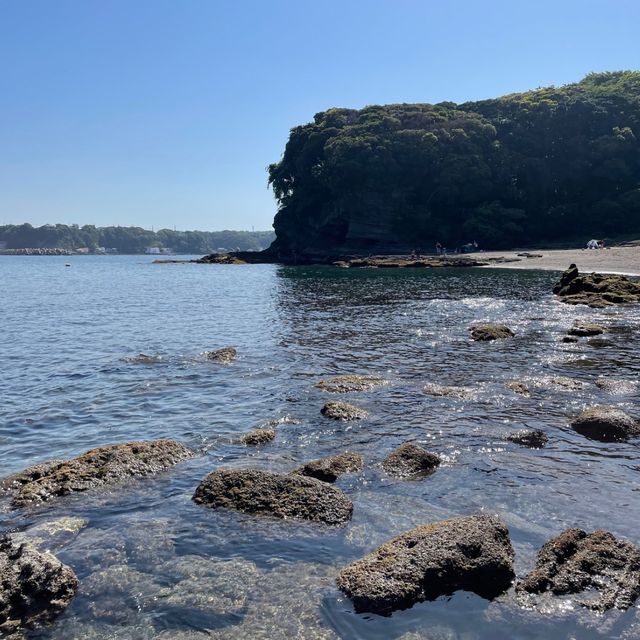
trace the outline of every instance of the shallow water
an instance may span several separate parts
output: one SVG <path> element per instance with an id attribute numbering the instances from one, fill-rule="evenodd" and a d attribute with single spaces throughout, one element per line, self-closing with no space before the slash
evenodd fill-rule
<path id="1" fill-rule="evenodd" d="M 637 383 L 640 371 L 640 310 L 632 309 L 591 310 L 559 304 L 549 293 L 557 273 L 495 270 L 343 270 L 325 267 L 153 265 L 147 257 L 1 257 L 0 446 L 3 476 L 45 459 L 74 456 L 96 445 L 162 437 L 175 437 L 203 454 L 161 475 L 102 492 L 68 497 L 34 510 L 0 513 L 0 527 L 20 530 L 74 568 L 81 581 L 79 595 L 51 628 L 31 634 L 35 638 L 222 638 L 511 639 L 640 638 L 639 609 L 597 616 L 564 599 L 546 602 L 544 612 L 520 607 L 511 592 L 492 602 L 464 592 L 385 617 L 357 614 L 334 586 L 336 571 L 390 537 L 420 523 L 480 512 L 496 513 L 509 524 L 519 576 L 530 571 L 540 544 L 567 527 L 604 528 L 639 543 L 640 465 L 637 443 L 604 444 L 587 440 L 567 427 L 567 418 L 591 402 L 609 403 L 638 414 L 638 386 L 630 383 L 616 396 L 592 384 L 601 375 Z M 203 509 L 189 500 L 200 479 L 216 467 L 256 467 L 288 472 L 303 461 L 349 449 L 365 455 L 365 470 L 337 481 L 355 502 L 353 521 L 341 529 Z M 378 464 L 395 447 L 409 439 L 443 456 L 445 463 L 432 477 L 414 482 L 391 480 Z M 314 383 L 328 375 L 352 372 L 382 375 L 390 384 L 370 391 L 336 396 L 315 388 Z M 576 317 L 610 325 L 609 343 L 564 344 L 559 341 Z M 515 329 L 516 339 L 491 344 L 471 343 L 466 329 L 471 322 L 501 321 Z M 319 414 L 327 399 L 348 400 L 368 410 L 371 417 L 359 423 L 334 423 Z M 505 434 L 524 427 L 545 429 L 551 443 L 543 450 L 531 450 L 506 442 Z M 276 441 L 256 449 L 239 445 L 238 435 L 272 420 L 279 420 Z M 421 390 L 426 383 L 472 387 L 471 400 L 429 396 Z M 204 361 L 201 352 L 229 345 L 236 346 L 240 357 L 229 367 Z M 518 396 L 503 386 L 509 380 L 523 380 L 531 389 L 531 397 Z M 584 387 L 571 391 L 552 381 L 560 377 L 581 381 Z M 141 352 L 160 357 L 154 364 L 137 364 L 129 359 Z M 42 524 L 69 517 L 53 535 Z"/>

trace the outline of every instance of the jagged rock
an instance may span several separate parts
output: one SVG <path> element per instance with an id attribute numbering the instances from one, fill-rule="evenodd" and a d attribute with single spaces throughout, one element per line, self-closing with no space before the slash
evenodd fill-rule
<path id="1" fill-rule="evenodd" d="M 621 395 L 633 393 L 638 389 L 638 383 L 633 381 L 605 378 L 598 378 L 595 382 L 596 386 L 609 393 L 616 395 Z"/>
<path id="2" fill-rule="evenodd" d="M 439 457 L 420 446 L 412 443 L 404 443 L 387 456 L 382 463 L 384 470 L 391 475 L 400 478 L 409 478 L 430 475 L 435 472 L 441 461 Z"/>
<path id="3" fill-rule="evenodd" d="M 514 332 L 507 326 L 499 324 L 477 324 L 468 328 L 471 333 L 471 338 L 476 341 L 494 341 L 494 340 L 510 338 L 515 336 Z"/>
<path id="4" fill-rule="evenodd" d="M 371 553 L 344 568 L 337 579 L 338 587 L 353 601 L 356 611 L 389 614 L 395 610 L 408 608 L 420 601 L 429 600 L 461 590 L 471 591 L 485 598 L 493 598 L 508 589 L 514 576 L 513 567 L 514 554 L 507 528 L 498 518 L 482 515 L 457 518 L 419 526 L 387 542 Z"/>
<path id="5" fill-rule="evenodd" d="M 601 325 L 588 322 L 580 322 L 576 321 L 572 327 L 568 331 L 568 336 L 583 337 L 588 337 L 602 334 L 606 329 Z"/>
<path id="6" fill-rule="evenodd" d="M 599 592 L 599 598 L 580 601 L 582 605 L 603 612 L 612 608 L 625 609 L 631 607 L 640 594 L 640 548 L 626 541 L 615 538 L 611 533 L 599 530 L 589 534 L 579 529 L 568 529 L 543 545 L 539 553 L 535 570 L 517 585 L 517 590 L 537 594 L 549 591 L 555 595 L 576 594 L 592 588 Z"/>
<path id="7" fill-rule="evenodd" d="M 605 442 L 623 441 L 633 437 L 640 436 L 640 423 L 623 411 L 615 407 L 600 405 L 596 405 L 585 410 L 577 417 L 571 421 L 571 426 L 575 431 L 588 438 Z"/>
<path id="8" fill-rule="evenodd" d="M 316 479 L 293 474 L 286 475 L 257 470 L 242 470 L 220 469 L 211 473 L 200 483 L 193 497 L 194 502 L 213 508 L 229 508 L 248 513 L 263 514 L 285 519 L 292 518 L 323 522 L 330 524 L 343 524 L 351 518 L 353 507 L 351 500 L 340 490 Z"/>
<path id="9" fill-rule="evenodd" d="M 243 444 L 250 446 L 255 446 L 267 443 L 275 439 L 276 433 L 274 429 L 266 428 L 258 428 L 242 436 L 241 440 Z"/>
<path id="10" fill-rule="evenodd" d="M 567 336 L 569 335 L 562 337 L 562 342 L 565 343 L 576 343 L 578 342 L 578 338 L 574 336 Z"/>
<path id="11" fill-rule="evenodd" d="M 292 473 L 315 478 L 324 482 L 335 482 L 338 477 L 346 473 L 361 471 L 363 467 L 363 457 L 359 454 L 349 452 L 345 452 L 340 454 L 319 459 L 308 462 L 297 469 Z"/>
<path id="12" fill-rule="evenodd" d="M 182 444 L 168 439 L 134 442 L 95 448 L 75 458 L 65 461 L 53 461 L 32 466 L 3 480 L 2 488 L 16 493 L 11 502 L 14 508 L 47 501 L 74 492 L 81 492 L 105 485 L 115 484 L 133 476 L 145 476 L 157 473 L 193 456 L 192 452 Z"/>
<path id="13" fill-rule="evenodd" d="M 350 404 L 342 402 L 328 402 L 322 407 L 321 412 L 325 417 L 336 420 L 347 421 L 358 420 L 367 418 L 368 412 L 365 410 Z"/>
<path id="14" fill-rule="evenodd" d="M 517 381 L 510 381 L 505 383 L 505 387 L 510 390 L 517 394 L 526 396 L 530 396 L 530 391 L 528 386 L 524 383 Z"/>
<path id="15" fill-rule="evenodd" d="M 640 302 L 640 282 L 633 281 L 624 276 L 618 275 L 592 273 L 587 275 L 581 275 L 575 264 L 571 264 L 569 268 L 562 275 L 559 281 L 553 289 L 553 293 L 559 296 L 562 302 L 575 305 L 584 304 L 594 308 L 601 308 L 615 304 L 632 303 Z"/>
<path id="16" fill-rule="evenodd" d="M 377 376 L 349 374 L 339 375 L 327 379 L 320 380 L 315 386 L 325 391 L 336 393 L 343 393 L 359 391 L 367 391 L 381 385 L 388 384 L 388 381 Z"/>
<path id="17" fill-rule="evenodd" d="M 507 436 L 507 440 L 519 445 L 534 448 L 543 448 L 548 442 L 548 436 L 541 430 L 524 430 Z"/>
<path id="18" fill-rule="evenodd" d="M 54 555 L 39 552 L 29 543 L 17 543 L 9 536 L 0 536 L 0 635 L 9 634 L 23 628 L 35 628 L 46 624 L 62 613 L 70 603 L 77 591 L 78 581 L 72 569 L 61 563 Z"/>
<path id="19" fill-rule="evenodd" d="M 229 364 L 234 361 L 237 355 L 236 349 L 232 347 L 227 347 L 216 350 L 205 352 L 204 355 L 206 359 L 210 361 L 215 362 L 222 364 Z"/>
<path id="20" fill-rule="evenodd" d="M 423 387 L 423 391 L 428 394 L 438 397 L 447 397 L 456 399 L 469 400 L 474 399 L 474 390 L 468 387 L 448 386 L 433 384 L 428 384 Z"/>

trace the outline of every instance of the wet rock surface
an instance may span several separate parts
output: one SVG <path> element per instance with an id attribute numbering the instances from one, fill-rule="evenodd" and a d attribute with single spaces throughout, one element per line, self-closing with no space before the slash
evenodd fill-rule
<path id="1" fill-rule="evenodd" d="M 599 388 L 613 395 L 624 395 L 634 393 L 638 388 L 638 383 L 634 381 L 609 378 L 602 377 L 595 380 L 595 385 Z"/>
<path id="2" fill-rule="evenodd" d="M 349 452 L 345 452 L 340 454 L 319 459 L 308 462 L 297 469 L 292 473 L 315 478 L 324 482 L 335 482 L 341 475 L 359 471 L 363 469 L 363 457 L 359 454 Z"/>
<path id="3" fill-rule="evenodd" d="M 538 555 L 535 569 L 522 581 L 517 586 L 518 591 L 539 594 L 548 591 L 555 595 L 577 594 L 589 590 L 595 590 L 598 596 L 594 598 L 591 592 L 586 599 L 579 601 L 582 605 L 603 612 L 611 608 L 626 609 L 631 607 L 640 594 L 640 548 L 629 542 L 618 539 L 609 532 L 599 530 L 589 534 L 579 529 L 568 529 L 543 545 Z"/>
<path id="4" fill-rule="evenodd" d="M 399 447 L 386 457 L 382 463 L 383 469 L 389 474 L 398 478 L 415 478 L 430 475 L 435 472 L 441 462 L 440 457 L 413 443 L 405 443 Z"/>
<path id="5" fill-rule="evenodd" d="M 475 341 L 482 341 L 480 342 L 492 341 L 510 338 L 515 336 L 515 334 L 510 328 L 505 325 L 500 324 L 480 323 L 469 327 L 471 338 Z"/>
<path id="6" fill-rule="evenodd" d="M 56 461 L 35 465 L 9 477 L 2 481 L 2 488 L 15 493 L 12 500 L 12 507 L 18 507 L 45 502 L 72 493 L 85 491 L 106 485 L 116 484 L 132 477 L 146 476 L 157 473 L 193 456 L 188 448 L 174 440 L 162 439 L 158 440 L 125 443 L 95 448 L 75 458 L 64 461 Z"/>
<path id="7" fill-rule="evenodd" d="M 352 600 L 356 611 L 389 614 L 398 609 L 405 609 L 420 601 L 429 600 L 461 590 L 471 591 L 485 598 L 493 598 L 508 589 L 514 576 L 513 563 L 514 554 L 507 528 L 498 518 L 482 515 L 456 518 L 419 526 L 387 542 L 365 557 L 350 564 L 341 571 L 337 580 L 338 587 Z"/>
<path id="8" fill-rule="evenodd" d="M 531 448 L 540 448 L 545 447 L 549 440 L 547 435 L 541 430 L 523 430 L 507 436 L 507 440 L 519 445 Z"/>
<path id="9" fill-rule="evenodd" d="M 66 609 L 76 593 L 78 584 L 74 571 L 49 553 L 42 553 L 27 543 L 18 543 L 9 536 L 3 535 L 0 539 L 0 634 L 8 634 L 23 628 L 33 628 L 45 625 L 50 622 Z"/>
<path id="10" fill-rule="evenodd" d="M 594 323 L 583 321 L 577 321 L 567 332 L 569 336 L 580 337 L 589 337 L 602 334 L 607 330 L 604 326 Z"/>
<path id="11" fill-rule="evenodd" d="M 344 492 L 317 479 L 294 474 L 286 475 L 257 470 L 242 470 L 220 469 L 211 473 L 200 483 L 192 499 L 197 503 L 212 508 L 229 508 L 247 513 L 268 515 L 285 519 L 291 518 L 322 522 L 329 524 L 342 524 L 350 520 L 353 510 L 353 504 Z"/>
<path id="12" fill-rule="evenodd" d="M 325 417 L 336 420 L 345 421 L 361 420 L 368 417 L 368 412 L 365 410 L 354 405 L 343 402 L 328 402 L 322 407 L 321 412 Z"/>
<path id="13" fill-rule="evenodd" d="M 270 428 L 258 428 L 242 436 L 241 441 L 244 444 L 250 446 L 256 446 L 264 444 L 274 440 L 276 436 L 275 430 Z"/>
<path id="14" fill-rule="evenodd" d="M 437 397 L 447 397 L 456 399 L 469 400 L 474 398 L 475 394 L 473 389 L 468 387 L 450 386 L 446 386 L 435 384 L 427 384 L 423 387 L 423 391 L 428 394 Z"/>
<path id="15" fill-rule="evenodd" d="M 581 274 L 575 264 L 571 264 L 561 277 L 559 282 L 553 287 L 553 293 L 560 297 L 562 302 L 575 305 L 583 304 L 595 308 L 601 308 L 617 304 L 632 303 L 640 302 L 640 282 L 633 280 L 621 275 L 601 274 L 596 273 L 586 274 Z"/>
<path id="16" fill-rule="evenodd" d="M 530 396 L 530 391 L 529 387 L 525 383 L 518 381 L 509 381 L 505 383 L 505 387 L 510 390 L 517 394 L 525 396 Z"/>
<path id="17" fill-rule="evenodd" d="M 623 441 L 640 436 L 640 422 L 618 408 L 604 405 L 596 405 L 585 410 L 577 417 L 571 421 L 571 426 L 575 431 L 588 438 L 605 442 Z"/>
<path id="18" fill-rule="evenodd" d="M 367 391 L 379 386 L 388 384 L 388 381 L 380 377 L 376 376 L 352 374 L 344 374 L 321 380 L 315 385 L 317 388 L 334 393 L 343 393 L 363 391 Z"/>
<path id="19" fill-rule="evenodd" d="M 235 360 L 237 356 L 237 350 L 233 347 L 226 347 L 217 350 L 205 352 L 204 357 L 209 361 L 218 363 L 223 364 L 229 364 Z"/>

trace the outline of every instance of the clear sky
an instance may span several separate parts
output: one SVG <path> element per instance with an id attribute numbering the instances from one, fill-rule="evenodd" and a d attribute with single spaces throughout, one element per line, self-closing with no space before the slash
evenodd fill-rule
<path id="1" fill-rule="evenodd" d="M 374 103 L 460 101 L 483 98 L 548 85 L 576 81 L 590 71 L 640 69 L 640 0 L 421 0 L 0 0 L 0 224 L 29 222 L 36 225 L 55 222 L 104 225 L 114 224 L 201 230 L 270 228 L 276 205 L 267 186 L 266 165 L 279 159 L 291 127 L 309 121 L 316 112 L 335 106 L 359 108 Z"/>

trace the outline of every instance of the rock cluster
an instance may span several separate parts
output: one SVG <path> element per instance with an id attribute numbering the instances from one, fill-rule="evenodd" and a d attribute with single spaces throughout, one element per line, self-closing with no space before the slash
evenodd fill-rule
<path id="1" fill-rule="evenodd" d="M 351 518 L 353 507 L 351 500 L 340 490 L 320 480 L 295 474 L 287 475 L 252 469 L 242 470 L 218 469 L 207 476 L 199 485 L 194 494 L 193 499 L 196 503 L 212 508 L 228 508 L 248 513 L 268 515 L 284 519 L 293 518 L 321 522 L 334 525 L 343 524 Z"/>
<path id="2" fill-rule="evenodd" d="M 412 478 L 430 475 L 437 469 L 441 461 L 439 457 L 420 446 L 412 443 L 404 443 L 387 456 L 382 463 L 383 469 L 391 475 L 400 478 Z"/>
<path id="3" fill-rule="evenodd" d="M 423 387 L 423 391 L 428 394 L 437 397 L 447 397 L 456 399 L 469 400 L 474 399 L 474 390 L 468 387 L 450 386 L 446 386 L 429 383 Z"/>
<path id="4" fill-rule="evenodd" d="M 237 353 L 236 349 L 233 347 L 225 347 L 220 349 L 212 351 L 205 352 L 205 356 L 207 360 L 218 363 L 223 364 L 228 364 L 235 360 Z"/>
<path id="5" fill-rule="evenodd" d="M 129 477 L 151 475 L 162 471 L 182 461 L 192 457 L 193 453 L 181 443 L 167 439 L 133 442 L 95 448 L 75 458 L 64 461 L 52 461 L 35 465 L 5 479 L 2 483 L 3 489 L 15 492 L 12 502 L 12 507 L 22 507 L 27 505 L 45 502 L 75 492 L 81 492 L 105 485 L 115 484 Z"/>
<path id="6" fill-rule="evenodd" d="M 483 597 L 492 598 L 508 589 L 514 576 L 513 567 L 514 552 L 510 541 L 507 527 L 497 518 L 482 515 L 457 518 L 419 526 L 389 541 L 363 558 L 343 568 L 337 580 L 338 587 L 353 601 L 356 611 L 389 614 L 395 610 L 407 608 L 418 602 L 432 599 L 461 590 L 471 591 Z"/>
<path id="7" fill-rule="evenodd" d="M 343 474 L 360 471 L 363 469 L 363 457 L 359 454 L 349 452 L 345 452 L 340 454 L 319 459 L 308 462 L 297 469 L 292 473 L 315 478 L 324 482 L 334 482 Z"/>
<path id="8" fill-rule="evenodd" d="M 588 438 L 605 442 L 624 441 L 634 437 L 640 436 L 640 422 L 616 407 L 601 405 L 596 405 L 585 410 L 578 416 L 571 421 L 571 426 L 575 431 Z"/>
<path id="9" fill-rule="evenodd" d="M 69 605 L 77 590 L 78 582 L 73 571 L 50 554 L 40 552 L 28 543 L 17 543 L 9 536 L 1 536 L 0 541 L 0 635 L 9 634 L 22 628 L 34 628 L 50 622 L 56 617 Z"/>
<path id="10" fill-rule="evenodd" d="M 559 296 L 562 302 L 575 305 L 583 304 L 595 308 L 600 308 L 617 304 L 640 302 L 640 283 L 621 275 L 611 275 L 594 273 L 582 275 L 575 264 L 571 264 L 561 277 L 559 282 L 554 286 L 553 293 Z"/>
<path id="11" fill-rule="evenodd" d="M 276 433 L 274 429 L 270 428 L 259 428 L 243 435 L 241 439 L 242 443 L 249 446 L 255 446 L 267 443 L 275 439 Z"/>
<path id="12" fill-rule="evenodd" d="M 514 332 L 506 325 L 498 324 L 485 323 L 473 325 L 468 329 L 471 333 L 471 338 L 475 341 L 492 341 L 502 339 L 510 338 L 515 336 Z"/>
<path id="13" fill-rule="evenodd" d="M 548 436 L 541 430 L 524 430 L 507 436 L 507 440 L 519 445 L 531 448 L 543 448 L 548 442 Z"/>
<path id="14" fill-rule="evenodd" d="M 568 529 L 543 545 L 539 553 L 535 570 L 516 586 L 518 590 L 536 594 L 549 591 L 555 595 L 574 594 L 593 588 L 599 592 L 599 598 L 583 600 L 581 604 L 602 612 L 612 608 L 627 609 L 633 604 L 640 594 L 640 548 L 626 541 L 617 539 L 611 533 L 599 530 L 589 534 L 579 529 Z"/>

